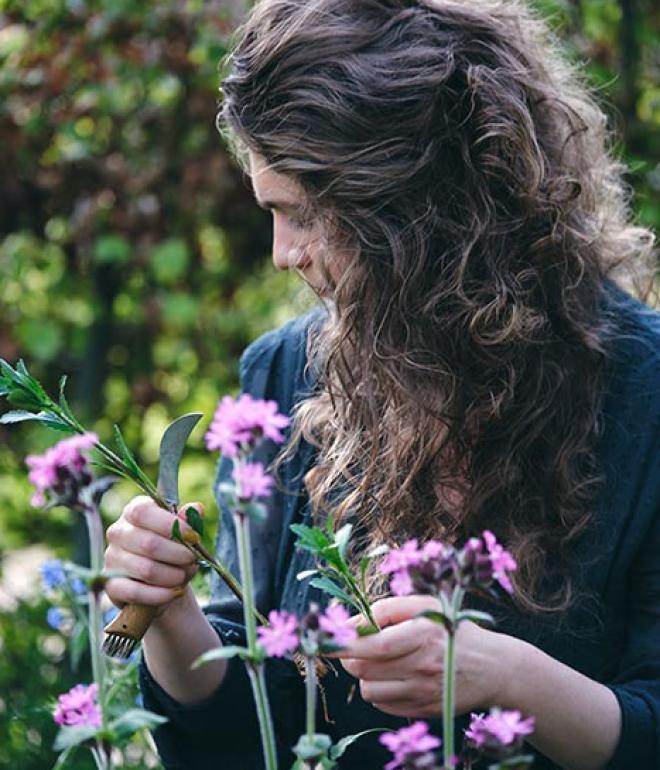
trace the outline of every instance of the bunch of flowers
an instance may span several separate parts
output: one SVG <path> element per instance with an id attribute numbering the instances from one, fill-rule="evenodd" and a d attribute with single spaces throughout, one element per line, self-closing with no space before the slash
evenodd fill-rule
<path id="1" fill-rule="evenodd" d="M 48 502 L 71 506 L 75 506 L 79 500 L 80 491 L 91 483 L 92 477 L 85 452 L 94 447 L 99 440 L 96 434 L 88 432 L 61 441 L 41 455 L 27 455 L 26 463 L 30 470 L 28 475 L 29 481 L 37 487 L 31 501 L 33 506 L 42 507 Z"/>
<path id="2" fill-rule="evenodd" d="M 522 770 L 532 762 L 532 756 L 521 756 L 524 738 L 533 733 L 535 721 L 533 717 L 523 719 L 521 713 L 517 710 L 501 710 L 495 707 L 487 714 L 472 714 L 470 724 L 465 733 L 464 755 L 465 767 L 469 770 L 473 762 L 480 758 L 502 762 L 509 762 L 515 758 L 516 768 Z"/>
<path id="3" fill-rule="evenodd" d="M 276 610 L 271 611 L 268 616 L 269 625 L 257 628 L 259 643 L 269 657 L 283 657 L 298 652 L 308 657 L 338 650 L 345 647 L 357 638 L 357 632 L 354 625 L 350 621 L 350 615 L 344 607 L 337 603 L 331 603 L 322 613 L 316 604 L 311 605 L 306 615 L 300 620 L 290 613 Z"/>
<path id="4" fill-rule="evenodd" d="M 395 595 L 402 596 L 415 593 L 437 595 L 449 595 L 458 587 L 464 589 L 471 587 L 490 589 L 495 583 L 511 594 L 512 586 L 509 573 L 513 572 L 517 566 L 513 557 L 497 541 L 492 532 L 485 530 L 481 537 L 473 537 L 460 549 L 436 540 L 429 540 L 420 548 L 416 539 L 409 540 L 399 548 L 390 550 L 384 558 L 380 566 L 381 572 L 390 576 L 390 590 Z"/>
<path id="5" fill-rule="evenodd" d="M 439 770 L 438 761 L 434 752 L 440 745 L 440 740 L 435 736 L 429 733 L 428 725 L 420 720 L 407 727 L 402 728 L 398 731 L 386 733 L 379 738 L 380 742 L 394 754 L 394 759 L 385 765 L 384 770 Z"/>

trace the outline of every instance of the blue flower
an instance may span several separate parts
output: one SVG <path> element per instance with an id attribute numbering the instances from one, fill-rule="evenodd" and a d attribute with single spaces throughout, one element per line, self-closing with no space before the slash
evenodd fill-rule
<path id="1" fill-rule="evenodd" d="M 59 631 L 65 620 L 64 614 L 61 608 L 55 607 L 50 607 L 47 612 L 47 622 L 50 627 Z"/>
<path id="2" fill-rule="evenodd" d="M 136 696 L 135 700 L 135 704 L 139 707 L 144 709 L 144 704 L 143 697 L 141 693 L 140 693 Z"/>
<path id="3" fill-rule="evenodd" d="M 74 577 L 71 581 L 71 587 L 74 593 L 77 595 L 85 594 L 87 592 L 87 588 L 84 582 L 78 577 Z"/>
<path id="4" fill-rule="evenodd" d="M 57 559 L 51 559 L 42 563 L 40 569 L 43 585 L 45 590 L 54 590 L 63 585 L 66 581 L 66 575 L 61 560 Z"/>

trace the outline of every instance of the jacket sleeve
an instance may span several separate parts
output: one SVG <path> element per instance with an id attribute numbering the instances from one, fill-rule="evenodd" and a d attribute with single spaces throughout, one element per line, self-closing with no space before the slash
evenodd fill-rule
<path id="1" fill-rule="evenodd" d="M 624 654 L 617 677 L 609 685 L 618 700 L 622 715 L 622 727 L 620 739 L 614 756 L 609 763 L 607 770 L 628 770 L 633 767 L 660 768 L 660 510 L 656 514 L 629 577 L 629 631 Z M 660 475 L 660 470 L 655 462 L 656 470 Z"/>
<path id="2" fill-rule="evenodd" d="M 185 706 L 172 699 L 155 681 L 143 661 L 140 670 L 140 682 L 145 708 L 165 716 L 170 720 L 153 733 L 166 770 L 206 770 L 211 767 L 259 769 L 262 765 L 259 730 L 249 682 L 243 663 L 235 657 L 229 661 L 226 676 L 218 690 L 205 701 L 194 706 Z M 281 412 L 288 415 L 300 394 L 296 392 L 301 381 L 308 324 L 308 319 L 303 317 L 261 337 L 246 349 L 240 360 L 241 390 L 255 397 L 277 400 Z M 299 674 L 290 660 L 268 659 L 266 669 L 269 695 L 282 766 L 290 766 L 292 759 L 290 748 L 304 719 L 303 691 Z M 282 538 L 288 535 L 283 530 L 282 513 L 285 503 L 285 490 L 279 487 L 268 501 L 268 515 L 263 523 L 251 523 L 252 548 L 257 608 L 264 614 L 280 605 L 275 592 L 273 578 Z M 245 638 L 241 605 L 221 580 L 213 573 L 210 604 L 203 610 L 224 644 L 244 644 Z M 220 507 L 220 520 L 216 545 L 218 556 L 234 575 L 240 575 L 232 514 L 219 502 L 218 485 L 231 477 L 231 462 L 223 459 L 219 464 L 214 486 Z M 271 464 L 278 450 L 276 444 L 262 444 L 254 458 L 267 466 Z"/>

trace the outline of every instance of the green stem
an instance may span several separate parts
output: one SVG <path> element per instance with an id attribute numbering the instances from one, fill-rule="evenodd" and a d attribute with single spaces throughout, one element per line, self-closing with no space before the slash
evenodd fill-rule
<path id="1" fill-rule="evenodd" d="M 309 655 L 305 657 L 305 675 L 306 697 L 306 731 L 310 747 L 313 743 L 316 729 L 315 721 L 317 693 L 317 683 L 316 662 L 314 657 Z"/>
<path id="2" fill-rule="evenodd" d="M 246 660 L 247 669 L 252 689 L 258 716 L 262 746 L 266 770 L 274 770 L 278 768 L 273 725 L 267 694 L 263 663 L 256 665 Z"/>
<path id="3" fill-rule="evenodd" d="M 108 705 L 106 701 L 106 690 L 105 661 L 101 651 L 103 635 L 103 622 L 100 604 L 100 592 L 97 585 L 92 584 L 88 593 L 89 625 L 88 632 L 93 676 L 98 688 L 98 701 L 100 705 L 103 729 L 107 729 L 107 719 Z M 100 514 L 96 506 L 87 506 L 84 511 L 88 532 L 90 552 L 90 566 L 94 576 L 100 575 L 102 569 L 103 539 L 103 532 Z"/>
<path id="4" fill-rule="evenodd" d="M 455 648 L 457 625 L 456 619 L 461 608 L 465 592 L 460 586 L 455 586 L 449 603 L 450 623 L 450 630 L 447 631 L 447 635 L 444 653 L 443 680 L 443 706 L 442 710 L 443 732 L 443 770 L 453 770 L 452 760 L 455 755 L 454 744 L 455 690 Z"/>
<path id="5" fill-rule="evenodd" d="M 243 588 L 243 610 L 249 658 L 246 663 L 255 701 L 259 723 L 266 770 L 277 770 L 274 733 L 265 680 L 263 663 L 254 663 L 258 656 L 255 610 L 254 587 L 250 541 L 249 517 L 237 510 L 233 513 L 237 539 L 240 571 Z"/>
<path id="6" fill-rule="evenodd" d="M 454 715 L 455 661 L 454 657 L 455 649 L 455 635 L 453 631 L 447 634 L 444 656 L 443 709 L 443 744 L 444 762 L 443 767 L 447 770 L 451 770 L 450 760 L 454 755 Z"/>

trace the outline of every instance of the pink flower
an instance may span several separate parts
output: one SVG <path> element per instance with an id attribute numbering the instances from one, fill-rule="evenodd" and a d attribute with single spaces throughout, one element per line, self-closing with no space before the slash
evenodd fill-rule
<path id="1" fill-rule="evenodd" d="M 511 572 L 517 570 L 517 563 L 510 553 L 503 548 L 497 541 L 493 533 L 486 529 L 482 535 L 487 547 L 493 570 L 493 576 L 507 593 L 513 592 L 513 587 L 507 572 Z"/>
<path id="2" fill-rule="evenodd" d="M 397 770 L 397 768 L 403 768 L 405 763 L 413 759 L 419 759 L 422 755 L 427 754 L 440 746 L 440 739 L 428 733 L 428 726 L 425 722 L 417 721 L 411 725 L 400 729 L 396 732 L 389 732 L 379 736 L 379 741 L 394 754 L 394 759 L 385 766 L 384 770 Z M 431 762 L 432 757 L 428 757 Z"/>
<path id="3" fill-rule="evenodd" d="M 243 394 L 236 400 L 228 396 L 223 397 L 217 407 L 211 424 L 205 436 L 207 449 L 218 450 L 226 456 L 235 458 L 242 446 L 253 447 L 262 436 L 279 444 L 285 439 L 281 432 L 289 423 L 289 418 L 277 412 L 277 402 L 254 399 L 248 394 Z"/>
<path id="4" fill-rule="evenodd" d="M 418 548 L 418 543 L 417 539 L 413 539 L 406 542 L 399 548 L 393 548 L 385 555 L 381 563 L 380 568 L 381 573 L 386 574 L 397 572 L 406 569 L 410 566 L 418 564 L 422 560 L 422 555 Z"/>
<path id="5" fill-rule="evenodd" d="M 396 596 L 406 596 L 412 594 L 414 591 L 412 580 L 408 571 L 404 569 L 394 573 L 390 580 L 390 589 L 392 594 Z"/>
<path id="6" fill-rule="evenodd" d="M 319 623 L 320 629 L 331 637 L 328 641 L 332 644 L 340 647 L 344 647 L 356 639 L 358 635 L 356 630 L 350 622 L 350 615 L 342 605 L 337 603 L 333 603 L 328 606 L 323 614 L 319 615 Z"/>
<path id="7" fill-rule="evenodd" d="M 528 735 L 533 733 L 535 721 L 533 716 L 523 720 L 520 711 L 515 710 L 503 711 L 494 707 L 487 716 L 483 714 L 472 714 L 470 724 L 464 735 L 477 747 L 485 747 L 508 746 Z"/>
<path id="8" fill-rule="evenodd" d="M 265 473 L 263 466 L 259 463 L 238 463 L 234 468 L 234 479 L 237 485 L 240 499 L 244 500 L 257 497 L 262 497 L 270 494 L 273 483 L 272 477 Z"/>
<path id="9" fill-rule="evenodd" d="M 88 726 L 96 728 L 101 728 L 101 714 L 100 705 L 96 702 L 97 690 L 97 683 L 87 686 L 80 684 L 76 685 L 69 692 L 59 696 L 57 706 L 54 713 L 54 720 L 58 725 L 69 726 Z"/>
<path id="10" fill-rule="evenodd" d="M 28 455 L 25 462 L 30 469 L 28 476 L 31 483 L 35 484 L 36 490 L 31 501 L 33 506 L 38 507 L 44 505 L 46 501 L 46 493 L 51 492 L 62 494 L 67 481 L 72 482 L 81 481 L 87 472 L 87 460 L 83 452 L 90 449 L 99 441 L 96 434 L 87 432 L 60 441 L 41 455 Z"/>
<path id="11" fill-rule="evenodd" d="M 259 637 L 259 642 L 269 657 L 282 657 L 295 651 L 299 643 L 297 618 L 291 613 L 273 610 L 268 614 L 269 626 L 261 626 L 256 629 Z"/>

